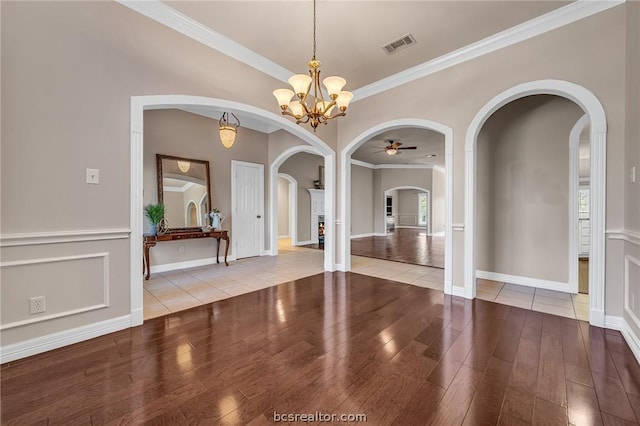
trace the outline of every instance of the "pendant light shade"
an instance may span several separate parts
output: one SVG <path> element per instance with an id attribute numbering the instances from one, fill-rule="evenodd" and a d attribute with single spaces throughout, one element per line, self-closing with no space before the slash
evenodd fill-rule
<path id="1" fill-rule="evenodd" d="M 225 148 L 231 148 L 235 141 L 237 133 L 237 129 L 240 125 L 239 119 L 232 113 L 229 114 L 235 119 L 235 123 L 231 123 L 230 124 L 228 114 L 230 113 L 224 112 L 219 122 L 219 132 L 220 140 L 222 144 Z"/>

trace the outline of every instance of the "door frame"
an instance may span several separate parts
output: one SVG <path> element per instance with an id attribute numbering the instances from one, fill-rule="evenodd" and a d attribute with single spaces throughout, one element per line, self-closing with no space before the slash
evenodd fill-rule
<path id="1" fill-rule="evenodd" d="M 427 233 L 427 236 L 431 236 L 431 218 L 432 214 L 431 195 L 431 191 L 422 187 L 407 185 L 402 186 L 397 186 L 382 190 L 383 194 L 383 210 L 384 214 L 383 223 L 384 235 L 388 234 L 386 227 L 386 195 L 387 191 L 402 190 L 416 190 L 422 192 L 427 193 L 428 201 L 428 218 L 427 223 L 425 229 Z M 398 227 L 397 223 L 395 227 Z"/>
<path id="2" fill-rule="evenodd" d="M 259 256 L 264 256 L 265 252 L 265 210 L 264 183 L 264 164 L 247 162 L 236 160 L 231 160 L 231 234 L 232 236 L 237 236 L 238 224 L 234 219 L 234 217 L 237 207 L 237 190 L 236 186 L 237 170 L 238 166 L 242 166 L 255 168 L 260 171 L 260 178 L 259 199 L 258 203 L 262 212 L 259 228 Z M 231 252 L 233 257 L 237 259 L 237 245 L 238 239 L 232 237 Z"/>

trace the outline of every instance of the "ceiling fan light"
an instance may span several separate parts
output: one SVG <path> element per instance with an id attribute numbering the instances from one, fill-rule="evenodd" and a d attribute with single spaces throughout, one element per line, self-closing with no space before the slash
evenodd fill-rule
<path id="1" fill-rule="evenodd" d="M 294 93 L 298 95 L 301 98 L 306 94 L 310 87 L 311 81 L 312 83 L 312 79 L 309 75 L 303 74 L 295 74 L 288 79 L 289 84 L 293 87 Z"/>
<path id="2" fill-rule="evenodd" d="M 336 104 L 342 112 L 346 111 L 350 102 L 354 96 L 352 92 L 346 91 L 341 91 L 338 96 L 336 100 Z"/>
<path id="3" fill-rule="evenodd" d="M 391 156 L 393 156 L 397 154 L 398 153 L 398 149 L 396 148 L 388 148 L 387 150 L 386 148 L 386 153 Z"/>
<path id="4" fill-rule="evenodd" d="M 273 91 L 273 94 L 276 98 L 281 109 L 285 110 L 288 106 L 290 102 L 294 95 L 293 91 L 289 89 L 278 89 Z"/>
<path id="5" fill-rule="evenodd" d="M 237 131 L 235 127 L 223 125 L 219 129 L 220 140 L 222 144 L 225 148 L 231 148 L 235 142 L 236 136 Z"/>
<path id="6" fill-rule="evenodd" d="M 340 93 L 342 89 L 346 84 L 346 80 L 344 78 L 337 76 L 329 76 L 323 80 L 323 84 L 324 84 L 331 99 L 335 99 Z"/>

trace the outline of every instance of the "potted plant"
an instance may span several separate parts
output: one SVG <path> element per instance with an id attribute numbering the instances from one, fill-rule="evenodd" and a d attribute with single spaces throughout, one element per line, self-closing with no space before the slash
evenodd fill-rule
<path id="1" fill-rule="evenodd" d="M 157 235 L 158 226 L 163 219 L 165 214 L 165 206 L 162 204 L 149 204 L 144 207 L 144 212 L 145 216 L 148 220 L 151 225 L 150 232 L 153 235 Z"/>

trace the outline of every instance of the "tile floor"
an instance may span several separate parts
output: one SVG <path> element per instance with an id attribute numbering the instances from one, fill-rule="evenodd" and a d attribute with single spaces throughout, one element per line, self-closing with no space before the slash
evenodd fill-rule
<path id="1" fill-rule="evenodd" d="M 589 313 L 589 295 L 580 293 L 575 295 L 567 293 L 541 289 L 487 280 L 478 279 L 476 294 L 477 298 L 507 305 L 519 307 L 532 310 L 580 320 L 588 321 Z"/>
<path id="2" fill-rule="evenodd" d="M 144 316 L 145 320 L 290 281 L 323 272 L 323 250 L 289 246 L 289 240 L 279 240 L 279 255 L 242 259 L 231 263 L 229 267 L 220 264 L 152 274 L 150 280 L 144 282 Z M 478 279 L 477 298 L 580 320 L 588 320 L 588 295 L 582 294 L 576 295 L 486 280 Z M 352 256 L 352 272 L 443 291 L 444 273 L 442 269 L 357 256 Z"/>

